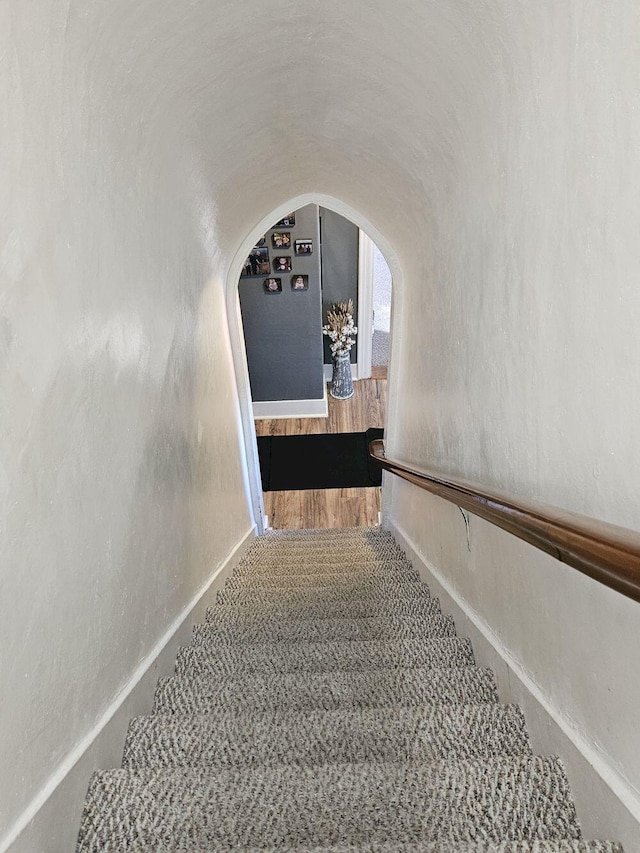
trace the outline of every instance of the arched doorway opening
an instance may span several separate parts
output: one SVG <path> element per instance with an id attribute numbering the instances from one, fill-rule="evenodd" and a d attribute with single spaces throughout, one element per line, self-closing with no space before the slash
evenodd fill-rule
<path id="1" fill-rule="evenodd" d="M 317 205 L 346 218 L 356 225 L 367 239 L 377 246 L 386 259 L 393 277 L 394 289 L 394 310 L 397 310 L 402 291 L 402 274 L 396 255 L 383 234 L 360 213 L 338 199 L 323 194 L 311 193 L 289 199 L 263 216 L 238 247 L 227 275 L 225 294 L 230 337 L 239 401 L 241 428 L 245 450 L 246 470 L 246 484 L 256 528 L 259 533 L 265 529 L 265 514 L 254 418 L 254 406 L 249 375 L 249 369 L 239 294 L 239 282 L 248 257 L 267 232 L 277 223 L 285 218 L 293 211 L 309 205 Z M 373 299 L 373 288 L 369 287 L 369 293 L 364 295 L 358 317 L 359 324 L 367 315 L 372 316 L 371 303 L 366 301 Z M 389 360 L 388 376 L 391 390 L 393 388 L 394 364 L 392 353 Z"/>

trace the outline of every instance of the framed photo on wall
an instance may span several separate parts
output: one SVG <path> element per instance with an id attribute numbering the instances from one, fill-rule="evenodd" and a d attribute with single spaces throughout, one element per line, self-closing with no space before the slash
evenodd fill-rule
<path id="1" fill-rule="evenodd" d="M 273 272 L 290 272 L 292 269 L 291 260 L 291 256 L 278 256 L 274 258 L 273 265 Z"/>
<path id="2" fill-rule="evenodd" d="M 282 293 L 282 282 L 281 278 L 273 278 L 268 278 L 264 280 L 263 285 L 264 291 L 267 293 Z"/>
<path id="3" fill-rule="evenodd" d="M 273 233 L 271 238 L 273 247 L 279 249 L 291 249 L 291 236 L 290 232 L 282 231 L 277 231 Z"/>
<path id="4" fill-rule="evenodd" d="M 294 211 L 288 215 L 275 224 L 274 228 L 290 228 L 295 226 L 296 219 Z"/>
<path id="5" fill-rule="evenodd" d="M 244 265 L 241 273 L 241 277 L 261 275 L 268 275 L 270 271 L 269 250 L 265 247 L 257 247 L 253 249 Z"/>
<path id="6" fill-rule="evenodd" d="M 295 254 L 299 256 L 300 255 L 309 255 L 313 253 L 313 241 L 310 239 L 304 239 L 300 240 L 295 240 Z"/>
<path id="7" fill-rule="evenodd" d="M 291 290 L 297 292 L 304 291 L 308 290 L 309 285 L 308 282 L 308 275 L 295 275 L 291 277 Z"/>

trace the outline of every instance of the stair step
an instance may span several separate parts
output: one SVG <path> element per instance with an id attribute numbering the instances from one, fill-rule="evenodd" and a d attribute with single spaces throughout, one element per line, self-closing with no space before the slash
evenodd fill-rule
<path id="1" fill-rule="evenodd" d="M 363 589 L 391 584 L 402 584 L 413 587 L 421 582 L 418 574 L 405 568 L 404 564 L 396 562 L 366 573 L 337 572 L 314 573 L 305 566 L 302 571 L 294 573 L 276 573 L 265 575 L 235 575 L 227 580 L 225 589 L 265 590 L 275 589 L 330 587 L 334 588 L 355 585 Z"/>
<path id="2" fill-rule="evenodd" d="M 329 765 L 307 768 L 289 766 L 213 771 L 193 769 L 96 772 L 91 780 L 81 826 L 77 853 L 211 849 L 222 852 L 244 846 L 348 842 L 355 844 L 385 841 L 467 841 L 479 838 L 488 841 L 579 838 L 580 834 L 564 770 L 558 758 L 520 757 L 458 762 L 441 761 L 423 765 L 373 764 Z"/>
<path id="3" fill-rule="evenodd" d="M 192 716 L 158 715 L 139 717 L 130 722 L 122 766 L 127 769 L 202 766 L 222 768 L 287 764 L 307 766 L 329 763 L 425 761 L 531 754 L 531 749 L 523 715 L 516 705 L 464 705 L 455 706 L 390 709 L 384 708 L 339 711 L 269 712 L 240 712 L 223 710 L 216 714 Z"/>
<path id="4" fill-rule="evenodd" d="M 267 550 L 274 547 L 299 545 L 303 546 L 332 545 L 336 547 L 363 547 L 383 545 L 387 545 L 398 549 L 399 547 L 393 536 L 387 532 L 378 532 L 370 531 L 364 534 L 357 533 L 353 534 L 334 529 L 326 529 L 321 532 L 315 531 L 310 531 L 306 533 L 300 531 L 278 532 L 274 531 L 254 539 L 250 547 L 254 549 L 262 549 Z"/>
<path id="5" fill-rule="evenodd" d="M 271 546 L 257 547 L 252 545 L 243 556 L 240 562 L 245 565 L 249 564 L 298 561 L 302 563 L 320 563 L 329 558 L 332 563 L 338 564 L 351 563 L 355 565 L 359 563 L 389 559 L 394 560 L 401 560 L 406 559 L 403 551 L 393 544 L 381 543 L 347 544 L 331 547 L 330 543 L 324 544 L 314 543 L 282 543 L 278 542 Z"/>
<path id="6" fill-rule="evenodd" d="M 293 536 L 269 535 L 256 538 L 251 542 L 249 549 L 253 551 L 267 551 L 281 547 L 300 548 L 318 548 L 322 546 L 337 549 L 343 548 L 362 549 L 385 547 L 401 550 L 399 546 L 393 537 L 377 535 L 361 536 L 339 536 L 327 530 L 327 535 L 317 536 Z"/>
<path id="7" fill-rule="evenodd" d="M 364 527 L 348 528 L 309 528 L 278 530 L 268 530 L 254 541 L 258 543 L 275 541 L 318 540 L 361 540 L 370 541 L 383 540 L 395 544 L 395 540 L 391 532 L 379 526 Z"/>
<path id="8" fill-rule="evenodd" d="M 373 603 L 386 601 L 390 598 L 412 601 L 420 597 L 425 598 L 431 597 L 429 589 L 425 584 L 402 585 L 388 579 L 373 588 L 363 590 L 356 581 L 336 587 L 325 586 L 309 589 L 266 590 L 250 592 L 243 590 L 225 589 L 217 592 L 217 602 L 229 604 L 251 604 L 255 602 L 264 605 L 275 603 L 307 604 L 320 603 L 339 603 L 352 598 L 371 601 Z"/>
<path id="9" fill-rule="evenodd" d="M 427 617 L 440 611 L 439 601 L 426 596 L 414 598 L 380 597 L 374 598 L 341 599 L 330 601 L 319 601 L 312 598 L 308 603 L 288 602 L 276 599 L 267 603 L 245 602 L 241 604 L 225 604 L 219 603 L 206 609 L 206 620 L 219 623 L 223 621 L 243 622 L 258 621 L 318 619 L 349 618 L 365 618 L 391 616 L 416 617 Z"/>
<path id="10" fill-rule="evenodd" d="M 273 565 L 312 564 L 320 564 L 327 561 L 336 566 L 350 565 L 354 567 L 371 563 L 383 563 L 389 561 L 409 562 L 402 551 L 387 546 L 380 546 L 375 549 L 367 549 L 364 553 L 354 548 L 336 549 L 331 549 L 320 547 L 274 548 L 259 554 L 250 549 L 240 560 L 238 564 L 272 568 Z"/>
<path id="11" fill-rule="evenodd" d="M 415 573 L 411 562 L 400 553 L 365 557 L 360 556 L 340 555 L 334 552 L 308 552 L 301 554 L 286 554 L 278 553 L 253 561 L 246 556 L 238 563 L 234 572 L 235 575 L 246 574 L 257 577 L 270 574 L 309 573 L 319 574 L 324 567 L 325 571 L 333 574 L 351 572 L 355 574 L 374 568 L 382 570 L 390 564 L 400 566 L 402 571 L 411 571 Z"/>
<path id="12" fill-rule="evenodd" d="M 377 707 L 411 707 L 438 703 L 442 705 L 498 703 L 498 696 L 495 678 L 491 670 L 475 667 L 459 667 L 452 669 L 418 668 L 413 669 L 317 672 L 300 672 L 283 674 L 259 673 L 240 678 L 173 677 L 160 679 L 155 692 L 154 713 L 188 714 L 207 713 L 214 707 L 234 707 L 246 711 L 252 709 L 277 709 L 288 710 L 319 709 L 332 710 Z"/>
<path id="13" fill-rule="evenodd" d="M 280 560 L 274 559 L 253 564 L 240 562 L 233 572 L 233 577 L 248 577 L 256 580 L 273 576 L 287 576 L 305 574 L 311 574 L 319 576 L 326 574 L 352 576 L 356 578 L 362 575 L 394 574 L 415 577 L 419 576 L 410 562 L 395 555 L 387 559 L 377 559 L 341 562 L 336 560 L 330 555 L 326 555 L 321 559 L 301 563 L 296 560 Z"/>
<path id="14" fill-rule="evenodd" d="M 179 649 L 176 665 L 176 675 L 189 674 L 203 676 L 237 675 L 244 673 L 328 672 L 338 670 L 377 670 L 385 668 L 455 668 L 475 665 L 470 640 L 456 637 L 430 640 L 413 638 L 395 641 L 330 641 L 318 643 L 307 642 L 245 646 L 238 648 L 231 646 L 212 648 L 204 646 L 186 646 Z"/>
<path id="15" fill-rule="evenodd" d="M 269 620 L 232 625 L 207 622 L 194 626 L 192 645 L 208 645 L 233 643 L 244 644 L 309 641 L 318 642 L 329 640 L 396 640 L 408 637 L 434 638 L 456 636 L 455 625 L 451 616 L 437 615 L 423 619 L 386 616 L 358 619 L 333 619 L 286 621 Z"/>
<path id="16" fill-rule="evenodd" d="M 455 627 L 388 531 L 379 528 L 271 531 L 253 541 L 202 624 L 195 627 L 190 645 L 179 649 L 175 676 L 158 681 L 152 714 L 132 720 L 125 745 L 123 769 L 94 773 L 87 796 L 76 853 L 225 853 L 475 853 L 623 853 L 616 843 L 582 841 L 563 766 L 558 759 L 533 756 L 523 716 L 518 706 L 499 704 L 494 672 L 475 666 L 470 641 L 456 637 Z"/>
<path id="17" fill-rule="evenodd" d="M 339 843 L 335 845 L 280 845 L 276 848 L 259 848 L 260 853 L 624 853 L 622 846 L 616 842 L 592 840 L 536 840 L 532 841 L 484 842 L 449 842 L 444 846 L 438 842 L 408 843 L 398 842 L 368 843 L 364 846 Z M 258 853 L 258 848 L 245 848 L 236 848 L 237 853 Z"/>

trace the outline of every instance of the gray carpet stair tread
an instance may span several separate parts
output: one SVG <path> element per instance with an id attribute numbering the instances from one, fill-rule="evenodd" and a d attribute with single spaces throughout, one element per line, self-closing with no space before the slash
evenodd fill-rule
<path id="1" fill-rule="evenodd" d="M 401 548 L 392 538 L 380 536 L 360 537 L 313 536 L 305 537 L 261 537 L 253 540 L 246 552 L 255 553 L 269 553 L 279 549 L 302 550 L 306 548 L 312 550 L 326 549 L 331 548 L 333 552 L 354 552 L 371 553 L 383 549 L 401 552 Z"/>
<path id="2" fill-rule="evenodd" d="M 276 598 L 268 602 L 245 602 L 225 605 L 221 602 L 206 610 L 206 621 L 221 621 L 227 619 L 234 619 L 238 624 L 242 621 L 265 620 L 293 620 L 335 618 L 368 618 L 387 615 L 408 617 L 426 616 L 439 611 L 439 603 L 427 596 L 398 598 L 388 597 L 346 599 L 342 598 L 320 601 L 311 598 L 303 601 L 283 601 Z"/>
<path id="3" fill-rule="evenodd" d="M 325 586 L 307 589 L 268 590 L 252 591 L 225 589 L 217 592 L 217 601 L 221 603 L 245 605 L 258 603 L 264 606 L 276 603 L 300 603 L 301 605 L 319 603 L 345 603 L 345 599 L 350 600 L 356 599 L 369 601 L 373 604 L 393 598 L 413 601 L 419 598 L 430 598 L 429 588 L 425 584 L 402 585 L 390 580 L 370 589 L 362 589 L 356 581 L 337 587 Z"/>
<path id="4" fill-rule="evenodd" d="M 308 567 L 303 567 L 304 571 L 293 574 L 272 574 L 259 576 L 251 575 L 239 575 L 231 577 L 225 584 L 226 589 L 262 590 L 315 587 L 342 587 L 352 585 L 356 585 L 363 589 L 371 587 L 384 586 L 390 584 L 405 584 L 412 588 L 421 582 L 417 573 L 403 569 L 403 564 L 397 563 L 390 563 L 385 566 L 365 574 L 360 574 L 340 572 L 336 573 L 308 573 Z"/>
<path id="5" fill-rule="evenodd" d="M 455 842 L 443 843 L 439 842 L 409 843 L 398 842 L 357 844 L 357 846 L 342 843 L 330 846 L 304 845 L 284 845 L 277 848 L 260 848 L 260 853 L 316 853 L 624 853 L 622 846 L 617 842 L 593 840 L 536 840 L 530 841 L 487 842 Z M 236 853 L 258 853 L 258 848 L 238 848 Z"/>
<path id="6" fill-rule="evenodd" d="M 287 621 L 264 620 L 260 622 L 236 624 L 205 622 L 195 626 L 192 637 L 192 645 L 238 644 L 338 640 L 395 640 L 407 637 L 452 637 L 456 635 L 454 622 L 451 616 L 437 613 L 427 618 L 395 617 L 391 616 L 351 619 L 330 619 Z"/>
<path id="7" fill-rule="evenodd" d="M 474 659 L 471 644 L 468 638 L 454 638 L 434 639 L 411 638 L 394 641 L 329 641 L 317 643 L 305 642 L 286 644 L 265 644 L 241 647 L 223 646 L 216 648 L 201 646 L 186 646 L 179 649 L 176 665 L 176 674 L 208 675 L 213 677 L 246 673 L 280 673 L 346 670 L 365 670 L 389 668 L 414 668 L 418 667 L 445 668 L 474 666 Z"/>
<path id="8" fill-rule="evenodd" d="M 384 543 L 378 543 L 363 545 L 346 545 L 337 547 L 322 543 L 305 544 L 295 543 L 279 543 L 271 547 L 250 547 L 240 560 L 241 565 L 271 565 L 275 562 L 292 563 L 320 563 L 328 559 L 332 565 L 336 565 L 364 563 L 388 560 L 406 560 L 405 553 L 395 546 Z"/>
<path id="9" fill-rule="evenodd" d="M 97 772 L 92 778 L 82 819 L 78 853 L 132 850 L 175 850 L 211 847 L 217 851 L 236 849 L 240 846 L 278 846 L 282 844 L 393 841 L 496 841 L 543 838 L 580 838 L 580 833 L 564 770 L 556 758 L 520 757 L 459 762 L 435 762 L 423 765 L 381 764 L 332 765 L 307 768 L 286 766 L 215 771 L 200 769 L 147 770 L 141 771 L 116 770 Z"/>
<path id="10" fill-rule="evenodd" d="M 380 545 L 373 548 L 367 548 L 363 550 L 354 548 L 336 548 L 315 546 L 282 548 L 277 547 L 261 552 L 251 549 L 244 553 L 237 565 L 249 566 L 259 574 L 262 569 L 269 570 L 280 562 L 286 567 L 302 564 L 319 565 L 325 562 L 338 568 L 350 565 L 354 567 L 380 564 L 388 561 L 399 562 L 410 565 L 410 562 L 403 551 L 386 545 Z"/>
<path id="11" fill-rule="evenodd" d="M 267 547 L 285 542 L 295 542 L 300 541 L 312 544 L 320 542 L 334 542 L 338 543 L 351 542 L 366 544 L 381 542 L 386 542 L 398 547 L 395 538 L 390 532 L 380 528 L 365 530 L 357 530 L 353 528 L 322 528 L 324 529 L 271 530 L 263 535 L 257 537 L 251 542 L 252 547 Z"/>
<path id="12" fill-rule="evenodd" d="M 159 679 L 152 714 L 134 719 L 129 728 L 121 770 L 98 772 L 91 779 L 76 853 L 259 853 L 555 853 L 623 853 L 615 843 L 582 841 L 564 770 L 558 759 L 533 756 L 522 713 L 517 706 L 500 704 L 494 673 L 475 665 L 469 640 L 457 638 L 454 627 L 389 532 L 379 527 L 329 530 L 272 531 L 253 541 L 188 645 L 179 650 L 175 677 Z"/>
<path id="13" fill-rule="evenodd" d="M 360 556 L 366 561 L 371 558 L 384 558 L 390 555 L 396 555 L 394 559 L 406 559 L 406 552 L 392 539 L 376 537 L 367 540 L 361 539 L 339 539 L 326 537 L 316 538 L 307 537 L 295 540 L 291 538 L 275 540 L 264 542 L 257 540 L 243 552 L 243 556 L 260 556 L 268 558 L 275 554 L 314 553 L 323 552 L 326 557 L 340 561 L 346 556 L 350 558 Z"/>
<path id="14" fill-rule="evenodd" d="M 234 577 L 243 577 L 259 579 L 274 576 L 296 576 L 300 574 L 329 575 L 350 575 L 357 578 L 363 575 L 378 574 L 397 574 L 403 576 L 414 576 L 418 574 L 411 563 L 394 555 L 387 559 L 355 560 L 344 562 L 336 562 L 330 555 L 325 553 L 324 557 L 314 562 L 303 562 L 284 559 L 280 561 L 276 559 L 255 563 L 239 563 L 234 570 Z"/>
<path id="15" fill-rule="evenodd" d="M 396 542 L 391 532 L 379 525 L 367 526 L 362 525 L 353 527 L 315 528 L 283 529 L 270 529 L 258 538 L 265 541 L 273 539 L 288 539 L 311 538 L 315 539 L 326 538 L 363 538 L 367 539 L 374 538 L 384 538 Z"/>
<path id="16" fill-rule="evenodd" d="M 201 766 L 222 767 L 292 764 L 304 766 L 332 763 L 426 761 L 531 754 L 531 749 L 523 715 L 517 706 L 491 705 L 436 706 L 396 709 L 391 713 L 385 708 L 334 711 L 244 712 L 220 710 L 217 714 L 188 716 L 154 715 L 136 718 L 130 723 L 122 766 L 129 769 Z"/>
<path id="17" fill-rule="evenodd" d="M 387 539 L 395 543 L 395 538 L 391 532 L 380 525 L 370 526 L 313 528 L 270 529 L 255 539 L 259 542 L 268 542 L 272 540 L 297 539 L 311 539 L 316 540 L 324 538 L 331 539 L 353 539 L 369 541 L 373 539 Z"/>
<path id="18" fill-rule="evenodd" d="M 427 618 L 440 612 L 440 600 L 427 597 L 395 599 L 390 597 L 384 600 L 353 599 L 330 602 L 314 602 L 302 606 L 298 603 L 287 603 L 278 601 L 262 604 L 225 605 L 220 603 L 206 609 L 206 621 L 218 624 L 259 622 L 315 620 L 343 618 L 352 619 L 382 617 Z"/>
<path id="19" fill-rule="evenodd" d="M 280 674 L 255 674 L 240 678 L 175 677 L 160 679 L 155 692 L 154 713 L 188 714 L 208 712 L 211 708 L 223 706 L 249 709 L 346 709 L 376 707 L 412 707 L 439 702 L 444 705 L 498 703 L 498 695 L 494 675 L 490 670 L 477 667 L 461 667 L 454 669 L 419 668 L 392 670 L 336 671 L 328 673 L 308 672 Z"/>

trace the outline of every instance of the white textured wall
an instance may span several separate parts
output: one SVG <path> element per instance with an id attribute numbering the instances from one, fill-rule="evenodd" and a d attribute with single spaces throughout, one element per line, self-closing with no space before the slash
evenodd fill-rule
<path id="1" fill-rule="evenodd" d="M 640 313 L 638 220 L 640 127 L 640 10 L 637 3 L 543 2 L 488 4 L 505 15 L 502 24 L 483 31 L 489 57 L 486 75 L 478 77 L 469 117 L 457 111 L 456 91 L 450 90 L 450 161 L 429 187 L 435 222 L 420 241 L 425 265 L 404 267 L 406 284 L 394 334 L 404 357 L 401 376 L 396 371 L 389 450 L 398 457 L 632 528 L 640 530 L 640 448 L 635 427 L 640 417 Z M 535 684 L 556 715 L 640 819 L 640 607 L 474 518 L 471 522 L 470 552 L 459 509 L 397 482 L 386 511 L 429 562 L 447 578 L 454 591 Z M 615 835 L 624 830 L 595 802 L 580 802 L 589 831 Z M 628 850 L 638 850 L 639 825 L 624 829 Z"/>
<path id="2" fill-rule="evenodd" d="M 2 762 L 21 771 L 2 780 L 2 822 L 11 826 L 59 760 L 86 731 L 158 634 L 248 526 L 237 437 L 236 404 L 222 299 L 229 263 L 256 224 L 289 199 L 313 192 L 339 199 L 361 215 L 393 268 L 395 289 L 389 444 L 400 455 L 613 521 L 637 526 L 640 458 L 631 426 L 640 415 L 636 211 L 639 194 L 638 10 L 636 1 L 402 0 L 392 4 L 304 0 L 222 0 L 60 0 L 0 3 L 0 116 L 0 277 L 2 582 Z M 453 580 L 472 606 L 495 620 L 495 630 L 563 712 L 589 735 L 633 789 L 640 788 L 636 738 L 638 613 L 603 592 L 605 651 L 593 663 L 579 643 L 589 610 L 576 578 L 562 627 L 562 658 L 547 649 L 529 612 L 560 592 L 543 593 L 534 558 L 527 576 L 512 572 L 512 550 L 479 531 L 466 558 L 455 513 L 424 524 L 430 507 L 399 487 L 388 507 L 391 515 Z M 616 654 L 631 666 L 624 677 L 607 673 L 609 694 L 592 689 L 592 666 L 606 667 Z"/>
<path id="3" fill-rule="evenodd" d="M 87 3 L 0 3 L 0 117 L 0 577 L 0 844 L 37 795 L 103 714 L 137 667 L 250 526 L 243 481 L 237 409 L 225 313 L 216 213 L 198 169 L 149 116 L 153 103 L 131 99 L 112 62 L 100 60 L 104 45 Z M 72 849 L 57 845 L 51 829 L 41 850 Z"/>

